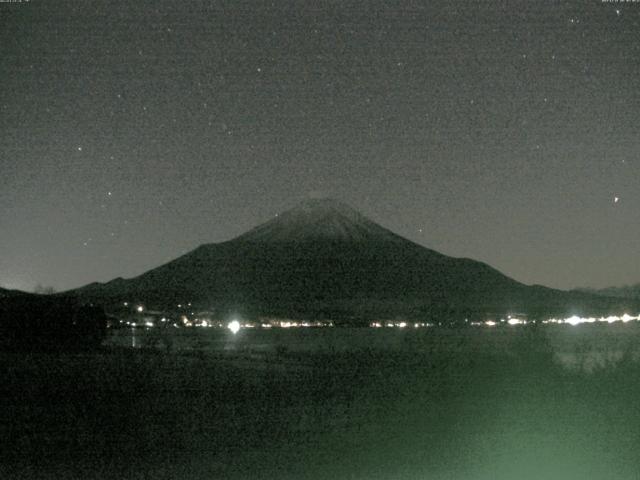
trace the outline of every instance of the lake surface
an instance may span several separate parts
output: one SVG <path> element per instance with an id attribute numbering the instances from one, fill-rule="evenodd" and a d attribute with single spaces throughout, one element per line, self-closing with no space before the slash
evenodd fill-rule
<path id="1" fill-rule="evenodd" d="M 550 326 L 535 330 L 519 328 L 473 329 L 244 329 L 235 335 L 224 329 L 176 329 L 169 332 L 174 348 L 148 347 L 158 339 L 158 331 L 140 329 L 113 331 L 102 352 L 75 354 L 0 354 L 0 479 L 168 479 L 381 480 L 633 480 L 638 478 L 640 433 L 640 362 L 634 358 L 640 337 L 637 324 L 621 325 Z M 582 360 L 622 351 L 620 359 L 590 366 Z"/>
<path id="2" fill-rule="evenodd" d="M 364 351 L 417 353 L 440 352 L 500 352 L 506 355 L 517 355 L 531 346 L 547 348 L 553 355 L 554 360 L 568 369 L 590 371 L 620 362 L 640 359 L 640 323 L 633 323 L 565 325 L 542 325 L 533 333 L 531 328 L 521 326 L 475 327 L 456 329 L 438 327 L 420 328 L 345 328 L 335 327 L 313 328 L 244 328 L 235 334 L 225 328 L 171 328 L 164 330 L 153 328 L 126 328 L 112 331 L 105 345 L 137 348 L 165 348 L 169 346 L 176 351 L 251 355 L 256 358 L 277 354 L 302 353 L 326 354 Z"/>

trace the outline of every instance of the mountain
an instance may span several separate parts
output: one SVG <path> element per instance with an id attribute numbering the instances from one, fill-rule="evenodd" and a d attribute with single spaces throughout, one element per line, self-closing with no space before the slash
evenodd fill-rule
<path id="1" fill-rule="evenodd" d="M 350 243 L 359 243 L 389 241 L 404 241 L 399 236 L 371 221 L 349 206 L 339 201 L 328 199 L 305 200 L 296 207 L 259 226 L 236 238 L 235 242 L 294 243 L 303 243 L 327 241 L 332 241 Z"/>
<path id="2" fill-rule="evenodd" d="M 584 288 L 576 289 L 576 291 L 588 293 L 598 295 L 610 297 L 627 298 L 640 299 L 640 283 L 636 284 L 618 287 L 608 287 L 600 289 Z"/>
<path id="3" fill-rule="evenodd" d="M 23 291 L 0 288 L 0 300 L 7 299 L 22 297 L 27 297 L 32 296 L 34 295 Z"/>
<path id="4" fill-rule="evenodd" d="M 206 244 L 166 264 L 131 279 L 118 278 L 104 284 L 94 283 L 71 292 L 86 301 L 99 302 L 108 307 L 128 302 L 141 302 L 155 308 L 175 308 L 177 304 L 191 303 L 198 308 L 214 309 L 219 312 L 242 312 L 246 315 L 275 315 L 300 318 L 365 319 L 397 317 L 433 319 L 485 318 L 489 315 L 517 313 L 539 316 L 621 311 L 630 307 L 626 301 L 596 296 L 581 292 L 566 292 L 539 286 L 527 286 L 509 278 L 486 264 L 464 258 L 453 258 L 411 242 L 382 227 L 343 203 L 327 198 L 306 201 L 232 240 L 216 244 Z"/>

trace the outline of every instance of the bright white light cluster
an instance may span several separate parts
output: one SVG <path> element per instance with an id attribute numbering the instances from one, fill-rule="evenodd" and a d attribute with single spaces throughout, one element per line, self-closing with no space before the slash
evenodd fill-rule
<path id="1" fill-rule="evenodd" d="M 560 324 L 569 324 L 575 326 L 584 323 L 597 323 L 595 322 L 608 323 L 621 322 L 626 323 L 630 321 L 640 321 L 640 315 L 636 316 L 632 316 L 626 313 L 621 316 L 593 317 L 585 317 L 573 316 L 563 319 L 556 319 L 554 318 L 542 321 L 545 324 L 551 323 Z"/>
<path id="2" fill-rule="evenodd" d="M 515 317 L 509 316 L 507 319 L 502 318 L 498 321 L 488 320 L 482 323 L 478 322 L 472 322 L 471 325 L 478 326 L 483 326 L 493 327 L 501 323 L 506 323 L 511 326 L 520 325 L 525 325 L 530 322 L 526 320 Z"/>
<path id="3" fill-rule="evenodd" d="M 241 327 L 240 323 L 236 320 L 232 320 L 234 321 L 229 322 L 228 326 L 227 326 L 230 331 L 234 334 L 238 333 Z"/>
<path id="4" fill-rule="evenodd" d="M 411 323 L 403 321 L 375 321 L 377 322 L 372 322 L 368 325 L 373 328 L 381 328 L 385 327 L 392 328 L 408 328 L 406 327 L 421 328 L 430 327 L 434 325 L 426 322 L 417 322 Z"/>
<path id="5" fill-rule="evenodd" d="M 626 313 L 621 316 L 593 317 L 580 317 L 575 315 L 570 317 L 557 319 L 558 318 L 553 318 L 541 321 L 544 324 L 568 324 L 573 326 L 585 323 L 594 323 L 598 322 L 605 323 L 609 323 L 621 322 L 626 323 L 632 321 L 640 321 L 640 315 L 634 317 Z M 505 323 L 512 326 L 519 325 L 525 325 L 531 322 L 524 319 L 509 316 L 507 319 L 500 319 L 499 321 L 489 320 L 482 322 L 472 322 L 471 325 L 478 326 L 483 326 L 494 327 L 497 325 Z"/>

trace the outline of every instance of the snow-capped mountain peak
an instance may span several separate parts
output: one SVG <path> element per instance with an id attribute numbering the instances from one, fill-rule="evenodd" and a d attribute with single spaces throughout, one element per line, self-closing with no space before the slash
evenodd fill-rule
<path id="1" fill-rule="evenodd" d="M 302 202 L 295 207 L 278 215 L 271 220 L 259 226 L 236 238 L 238 241 L 261 242 L 300 242 L 322 240 L 360 242 L 367 241 L 398 241 L 399 237 L 370 220 L 343 202 L 331 199 L 309 199 Z"/>

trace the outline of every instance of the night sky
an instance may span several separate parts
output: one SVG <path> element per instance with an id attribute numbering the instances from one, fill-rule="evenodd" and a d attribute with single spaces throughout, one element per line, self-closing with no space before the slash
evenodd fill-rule
<path id="1" fill-rule="evenodd" d="M 312 195 L 337 197 L 394 232 L 446 254 L 482 260 L 521 282 L 560 287 L 623 285 L 640 281 L 640 157 L 640 3 L 577 1 L 445 1 L 421 2 L 273 1 L 26 1 L 10 3 L 3 1 L 0 12 L 0 286 L 30 290 L 37 284 L 62 289 L 139 274 L 205 243 L 226 241 Z"/>

